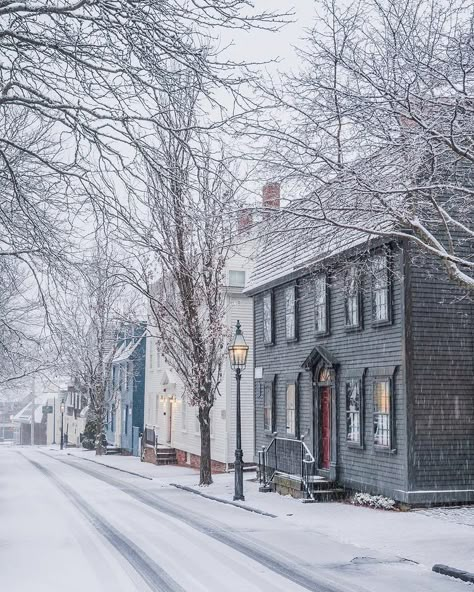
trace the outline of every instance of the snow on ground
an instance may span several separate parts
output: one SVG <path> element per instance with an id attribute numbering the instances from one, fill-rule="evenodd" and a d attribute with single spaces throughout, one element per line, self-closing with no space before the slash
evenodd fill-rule
<path id="1" fill-rule="evenodd" d="M 454 508 L 438 508 L 407 512 L 391 512 L 366 508 L 343 503 L 327 503 L 305 504 L 293 498 L 272 493 L 262 493 L 258 491 L 259 484 L 254 481 L 255 473 L 244 473 L 245 502 L 239 502 L 243 505 L 276 515 L 287 523 L 322 534 L 337 542 L 373 549 L 417 562 L 429 569 L 437 562 L 468 571 L 474 572 L 474 507 Z M 214 483 L 208 487 L 199 487 L 199 473 L 190 467 L 172 466 L 158 466 L 141 462 L 138 458 L 110 455 L 97 461 L 149 476 L 157 486 L 164 487 L 170 483 L 174 483 L 191 487 L 208 495 L 232 501 L 234 488 L 234 473 L 213 475 Z M 81 451 L 69 449 L 69 453 L 85 456 Z M 97 459 L 93 453 L 88 453 L 87 458 Z M 192 493 L 183 492 L 183 495 L 193 496 Z"/>
<path id="2" fill-rule="evenodd" d="M 172 479 L 187 476 L 192 477 L 192 481 L 196 483 L 196 476 L 200 474 L 196 469 L 174 465 L 157 466 L 146 462 L 141 462 L 138 457 L 113 454 L 100 456 L 96 456 L 95 452 L 82 449 L 70 448 L 61 452 L 56 448 L 51 446 L 43 448 L 47 452 L 55 452 L 64 455 L 72 455 L 77 457 L 109 466 L 136 473 L 145 477 L 163 480 L 168 484 Z"/>
<path id="3" fill-rule="evenodd" d="M 432 563 L 444 563 L 469 570 L 473 555 L 473 526 L 454 523 L 423 512 L 401 513 L 377 511 L 338 503 L 307 504 L 271 493 L 258 493 L 258 483 L 250 481 L 252 474 L 245 473 L 245 505 L 274 514 L 275 518 L 264 516 L 199 496 L 169 485 L 175 483 L 198 488 L 198 472 L 188 467 L 148 465 L 133 457 L 108 456 L 96 460 L 95 454 L 72 449 L 60 451 L 46 447 L 0 449 L 0 590 L 11 592 L 47 591 L 128 592 L 258 592 L 269 589 L 278 592 L 300 592 L 307 590 L 332 592 L 462 592 L 468 585 L 431 572 Z M 233 474 L 214 475 L 214 484 L 200 491 L 230 501 L 233 494 Z M 144 479 L 130 473 L 139 473 L 148 477 Z"/>
<path id="4" fill-rule="evenodd" d="M 0 590 L 7 592 L 56 592 L 64 589 L 70 592 L 130 592 L 138 582 L 137 575 L 123 564 L 115 550 L 97 535 L 93 527 L 79 516 L 77 511 L 57 488 L 49 482 L 23 457 L 12 449 L 0 449 Z M 23 453 L 24 449 L 20 447 L 19 452 Z"/>

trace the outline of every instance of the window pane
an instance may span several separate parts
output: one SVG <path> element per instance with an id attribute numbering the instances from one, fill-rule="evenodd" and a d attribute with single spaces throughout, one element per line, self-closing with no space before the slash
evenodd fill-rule
<path id="1" fill-rule="evenodd" d="M 358 284 L 357 271 L 355 267 L 352 267 L 346 275 L 345 291 L 346 307 L 346 324 L 349 326 L 359 326 L 359 288 Z"/>
<path id="2" fill-rule="evenodd" d="M 356 412 L 360 411 L 360 390 L 358 381 L 353 381 L 347 384 L 347 410 L 352 412 Z"/>
<path id="3" fill-rule="evenodd" d="M 323 275 L 319 275 L 315 281 L 315 328 L 316 332 L 326 332 L 327 328 L 326 312 L 327 310 L 327 292 L 326 277 Z"/>
<path id="4" fill-rule="evenodd" d="M 373 286 L 373 300 L 374 312 L 373 316 L 376 321 L 381 321 L 388 320 L 389 316 L 388 303 L 388 291 L 389 287 L 388 276 L 387 259 L 386 255 L 375 255 L 372 262 Z"/>
<path id="5" fill-rule="evenodd" d="M 286 400 L 287 404 L 287 433 L 295 435 L 296 431 L 296 389 L 295 384 L 291 384 L 287 386 L 287 396 Z"/>
<path id="6" fill-rule="evenodd" d="M 237 270 L 229 270 L 229 286 L 234 287 L 244 287 L 245 285 L 245 271 Z"/>
<path id="7" fill-rule="evenodd" d="M 390 384 L 389 380 L 384 380 L 380 381 L 377 381 L 374 386 L 374 442 L 376 445 L 388 447 L 391 445 L 390 438 Z"/>
<path id="8" fill-rule="evenodd" d="M 389 413 L 390 396 L 389 393 L 389 383 L 388 379 L 383 381 L 378 381 L 375 383 L 374 396 L 374 412 L 385 413 Z"/>
<path id="9" fill-rule="evenodd" d="M 264 430 L 268 431 L 272 431 L 272 387 L 271 383 L 266 383 L 264 386 Z"/>
<path id="10" fill-rule="evenodd" d="M 360 428 L 361 420 L 360 414 L 361 408 L 360 402 L 361 394 L 360 382 L 357 380 L 352 380 L 346 384 L 346 401 L 347 423 L 347 440 L 352 442 L 361 443 L 361 432 Z"/>
<path id="11" fill-rule="evenodd" d="M 181 405 L 181 414 L 182 430 L 186 430 L 187 424 L 187 403 L 186 399 L 183 394 L 182 396 Z"/>
<path id="12" fill-rule="evenodd" d="M 264 294 L 264 299 L 263 304 L 264 308 L 263 312 L 264 316 L 263 320 L 264 322 L 264 343 L 268 344 L 272 342 L 273 335 L 272 334 L 272 297 L 271 293 Z"/>
<path id="13" fill-rule="evenodd" d="M 295 339 L 296 335 L 295 330 L 295 287 L 291 286 L 286 288 L 285 293 L 285 301 L 286 323 L 286 339 Z"/>

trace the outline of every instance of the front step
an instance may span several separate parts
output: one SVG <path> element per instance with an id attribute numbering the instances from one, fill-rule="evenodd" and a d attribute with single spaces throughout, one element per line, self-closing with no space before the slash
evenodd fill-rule
<path id="1" fill-rule="evenodd" d="M 156 451 L 156 465 L 166 465 L 177 464 L 177 457 L 175 448 L 162 447 L 158 447 Z"/>
<path id="2" fill-rule="evenodd" d="M 121 448 L 117 446 L 111 445 L 112 446 L 107 446 L 106 449 L 105 453 L 106 455 L 115 454 L 121 454 L 122 450 Z"/>
<path id="3" fill-rule="evenodd" d="M 346 490 L 333 481 L 322 478 L 315 478 L 310 485 L 311 490 L 314 500 L 309 501 L 322 502 L 338 501 L 345 498 L 347 494 Z"/>
<path id="4" fill-rule="evenodd" d="M 338 501 L 345 498 L 347 494 L 346 490 L 342 488 L 335 487 L 330 489 L 326 489 L 316 490 L 312 492 L 313 496 L 313 500 L 305 500 L 303 501 L 326 502 Z"/>

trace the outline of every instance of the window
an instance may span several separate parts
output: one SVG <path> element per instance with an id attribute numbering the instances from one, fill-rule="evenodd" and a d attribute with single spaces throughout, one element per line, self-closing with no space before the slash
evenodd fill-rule
<path id="1" fill-rule="evenodd" d="M 327 279 L 325 275 L 318 275 L 315 280 L 315 332 L 322 334 L 327 333 L 328 328 L 327 317 Z"/>
<path id="2" fill-rule="evenodd" d="M 125 363 L 122 368 L 122 373 L 123 389 L 125 392 L 128 388 L 128 372 L 127 363 Z"/>
<path id="3" fill-rule="evenodd" d="M 159 344 L 157 341 L 156 346 L 156 351 L 155 349 L 156 357 L 156 368 L 160 368 L 161 364 L 161 353 L 159 348 Z"/>
<path id="4" fill-rule="evenodd" d="M 149 367 L 152 371 L 153 369 L 153 357 L 154 343 L 153 338 L 149 337 L 148 339 L 149 355 Z"/>
<path id="5" fill-rule="evenodd" d="M 200 433 L 200 428 L 199 415 L 198 413 L 200 412 L 197 412 L 195 416 L 195 426 L 194 424 L 195 433 L 198 434 Z"/>
<path id="6" fill-rule="evenodd" d="M 182 431 L 186 432 L 187 426 L 187 401 L 184 395 L 182 395 L 181 406 L 181 413 Z"/>
<path id="7" fill-rule="evenodd" d="M 273 397 L 273 383 L 267 382 L 264 386 L 264 430 L 268 432 L 273 432 Z"/>
<path id="8" fill-rule="evenodd" d="M 129 411 L 129 407 L 127 404 L 124 411 L 124 426 L 125 426 L 124 430 L 125 434 L 128 434 L 128 421 Z"/>
<path id="9" fill-rule="evenodd" d="M 239 270 L 229 270 L 229 286 L 234 287 L 244 287 L 245 285 L 245 271 Z"/>
<path id="10" fill-rule="evenodd" d="M 112 408 L 111 415 L 111 431 L 114 432 L 115 430 L 115 410 L 116 409 Z"/>
<path id="11" fill-rule="evenodd" d="M 377 379 L 374 383 L 374 445 L 389 448 L 391 447 L 391 423 L 390 418 L 391 390 L 391 380 L 387 378 L 385 379 Z"/>
<path id="12" fill-rule="evenodd" d="M 291 340 L 295 340 L 297 336 L 296 329 L 296 285 L 291 285 L 293 286 L 288 286 L 285 290 L 285 311 L 286 333 L 286 339 L 290 341 Z"/>
<path id="13" fill-rule="evenodd" d="M 263 322 L 264 340 L 264 344 L 267 345 L 273 344 L 273 296 L 272 292 L 269 292 L 264 295 L 263 300 Z"/>
<path id="14" fill-rule="evenodd" d="M 346 411 L 347 441 L 352 443 L 362 445 L 361 414 L 361 382 L 357 379 L 352 379 L 346 383 Z"/>
<path id="15" fill-rule="evenodd" d="M 287 428 L 287 433 L 290 435 L 296 435 L 296 386 L 295 382 L 287 385 L 286 398 L 286 406 Z"/>
<path id="16" fill-rule="evenodd" d="M 355 328 L 360 326 L 360 300 L 359 281 L 357 268 L 354 266 L 346 273 L 345 284 L 346 326 L 350 328 Z"/>
<path id="17" fill-rule="evenodd" d="M 371 266 L 372 270 L 372 306 L 373 320 L 376 324 L 390 321 L 389 310 L 389 284 L 388 259 L 386 254 L 379 254 L 373 257 Z"/>

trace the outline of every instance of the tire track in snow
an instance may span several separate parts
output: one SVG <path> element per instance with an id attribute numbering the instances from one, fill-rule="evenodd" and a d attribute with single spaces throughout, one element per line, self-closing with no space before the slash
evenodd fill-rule
<path id="1" fill-rule="evenodd" d="M 126 483 L 91 468 L 80 465 L 78 461 L 60 458 L 38 451 L 45 456 L 63 463 L 116 488 L 144 504 L 152 508 L 186 524 L 196 530 L 220 542 L 266 567 L 270 570 L 300 586 L 312 592 L 343 592 L 344 588 L 325 582 L 319 581 L 303 570 L 295 569 L 294 563 L 281 557 L 277 557 L 250 542 L 241 540 L 221 528 L 198 519 L 190 513 L 185 512 L 182 507 L 160 499 L 153 495 L 136 489 Z M 351 586 L 351 592 L 363 592 L 363 588 Z"/>
<path id="2" fill-rule="evenodd" d="M 127 561 L 139 574 L 153 592 L 186 592 L 183 588 L 174 580 L 154 561 L 129 539 L 118 531 L 108 522 L 99 516 L 97 512 L 72 489 L 60 480 L 56 475 L 40 464 L 19 452 L 19 454 L 34 466 L 44 475 L 51 480 L 78 509 L 82 514 L 92 525 Z"/>

